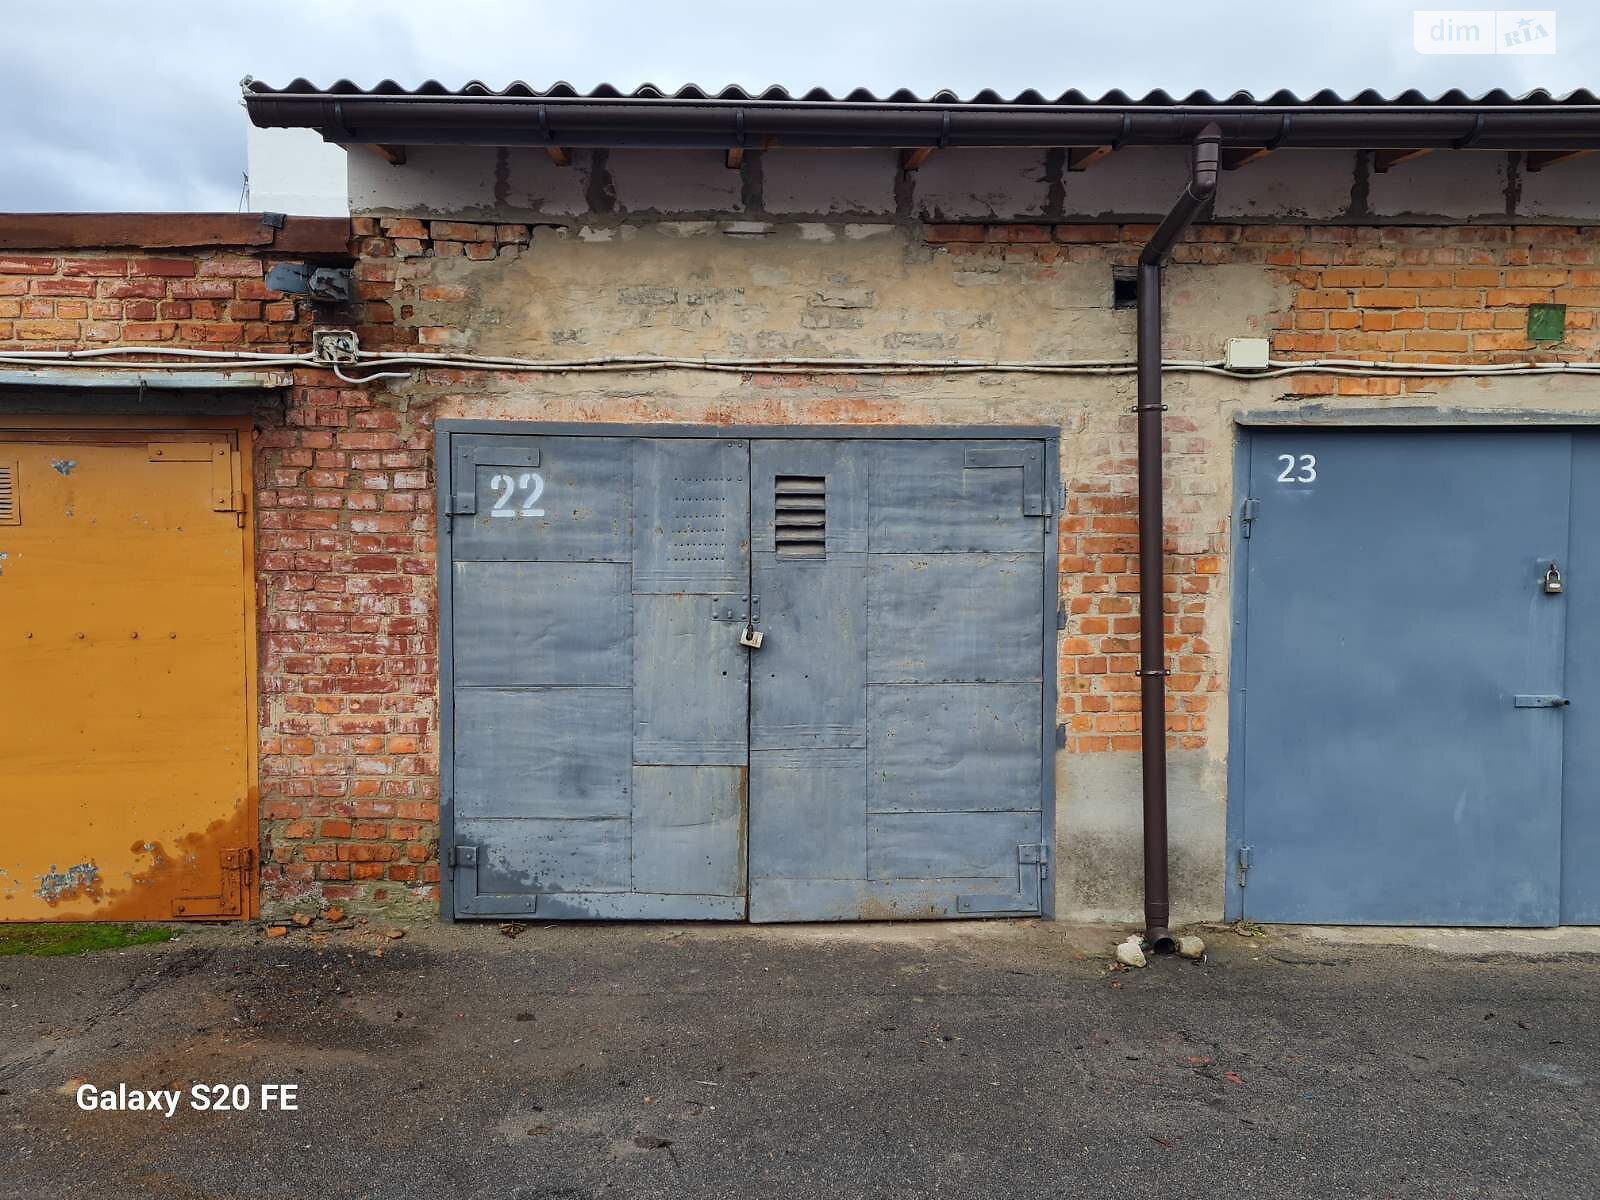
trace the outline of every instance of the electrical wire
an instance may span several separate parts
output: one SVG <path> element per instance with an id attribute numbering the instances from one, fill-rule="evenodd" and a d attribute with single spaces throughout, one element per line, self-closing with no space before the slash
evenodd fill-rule
<path id="1" fill-rule="evenodd" d="M 746 374 L 887 375 L 1019 374 L 1112 376 L 1136 373 L 1138 363 L 1127 359 L 1020 360 L 849 358 L 693 358 L 647 355 L 624 355 L 569 359 L 545 359 L 463 354 L 434 354 L 358 350 L 355 362 L 321 360 L 312 352 L 255 352 L 143 346 L 103 346 L 80 350 L 0 351 L 0 365 L 52 368 L 92 367 L 137 371 L 246 370 L 277 367 L 331 368 L 338 380 L 355 385 L 412 378 L 418 370 L 445 369 L 524 373 L 612 373 L 654 370 L 681 370 Z M 1408 379 L 1600 374 L 1600 363 L 1532 361 L 1474 364 L 1328 358 L 1301 360 L 1269 359 L 1265 369 L 1233 369 L 1220 359 L 1163 359 L 1163 372 L 1205 374 L 1241 380 L 1279 379 L 1299 375 Z"/>

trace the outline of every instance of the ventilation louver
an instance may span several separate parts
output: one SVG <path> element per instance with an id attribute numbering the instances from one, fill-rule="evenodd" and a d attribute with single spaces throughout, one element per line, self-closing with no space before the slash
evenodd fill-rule
<path id="1" fill-rule="evenodd" d="M 0 462 L 0 525 L 15 525 L 20 523 L 20 516 L 16 480 L 16 464 L 12 462 Z"/>
<path id="2" fill-rule="evenodd" d="M 819 476 L 778 475 L 774 481 L 776 554 L 781 557 L 821 557 L 825 554 L 826 538 L 826 478 Z"/>

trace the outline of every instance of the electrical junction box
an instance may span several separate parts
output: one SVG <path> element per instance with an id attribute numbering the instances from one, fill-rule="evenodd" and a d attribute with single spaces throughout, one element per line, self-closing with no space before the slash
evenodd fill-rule
<path id="1" fill-rule="evenodd" d="M 1263 338 L 1229 338 L 1225 346 L 1225 366 L 1231 370 L 1266 370 L 1269 365 L 1269 341 Z"/>
<path id="2" fill-rule="evenodd" d="M 315 328 L 313 332 L 312 345 L 314 361 L 323 365 L 340 363 L 352 364 L 357 362 L 359 347 L 358 336 L 355 330 L 331 328 Z"/>

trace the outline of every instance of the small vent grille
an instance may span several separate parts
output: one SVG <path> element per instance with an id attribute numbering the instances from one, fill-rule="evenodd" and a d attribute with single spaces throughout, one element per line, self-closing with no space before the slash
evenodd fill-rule
<path id="1" fill-rule="evenodd" d="M 782 557 L 821 557 L 825 554 L 826 536 L 826 478 L 819 476 L 778 475 L 775 480 L 775 540 L 777 554 Z"/>
<path id="2" fill-rule="evenodd" d="M 20 523 L 20 516 L 16 485 L 16 466 L 14 462 L 0 462 L 0 525 L 15 525 Z"/>

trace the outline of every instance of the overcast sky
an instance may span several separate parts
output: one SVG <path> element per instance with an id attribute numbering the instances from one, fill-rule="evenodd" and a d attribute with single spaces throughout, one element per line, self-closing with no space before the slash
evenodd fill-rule
<path id="1" fill-rule="evenodd" d="M 1069 88 L 1184 91 L 1361 90 L 1569 90 L 1591 84 L 1600 44 L 1600 4 L 1559 7 L 1555 55 L 1422 55 L 1412 47 L 1413 4 L 1381 0 L 1054 0 L 1048 4 L 1021 0 L 804 0 L 781 4 L 750 0 L 393 0 L 352 4 L 313 0 L 174 0 L 141 4 L 118 0 L 11 0 L 0 92 L 0 210 L 236 210 L 246 161 L 239 81 L 245 74 L 276 85 L 302 75 L 322 85 L 344 76 L 368 86 L 388 77 L 410 86 L 432 77 L 454 87 L 476 78 L 498 87 L 518 78 L 541 87 L 562 79 L 584 89 L 605 81 L 626 89 L 641 83 L 808 87 L 975 91 L 990 86 L 1007 95 L 1032 86 L 1049 96 Z"/>

